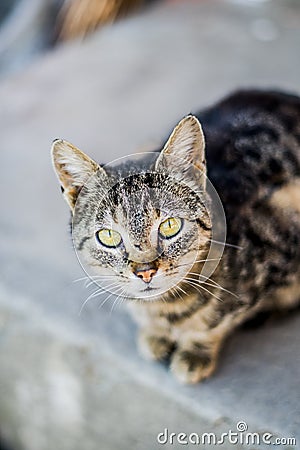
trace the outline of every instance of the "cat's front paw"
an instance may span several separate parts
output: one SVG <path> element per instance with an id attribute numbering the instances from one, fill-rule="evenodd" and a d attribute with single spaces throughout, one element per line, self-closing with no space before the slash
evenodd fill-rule
<path id="1" fill-rule="evenodd" d="M 202 351 L 197 351 L 182 349 L 178 349 L 173 355 L 171 365 L 171 370 L 175 376 L 180 382 L 190 384 L 194 384 L 199 382 L 204 379 L 209 377 L 214 371 L 216 366 L 216 357 L 214 357 L 205 349 Z"/>
<path id="2" fill-rule="evenodd" d="M 138 344 L 139 350 L 142 355 L 145 359 L 152 360 L 162 360 L 168 357 L 173 350 L 174 344 L 167 336 L 163 335 L 158 335 L 150 334 L 144 331 L 141 331 L 138 338 Z"/>

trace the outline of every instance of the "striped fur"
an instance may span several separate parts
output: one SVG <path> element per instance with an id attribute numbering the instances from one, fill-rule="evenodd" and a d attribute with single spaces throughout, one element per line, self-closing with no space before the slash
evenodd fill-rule
<path id="1" fill-rule="evenodd" d="M 189 116 L 176 128 L 168 142 L 154 160 L 146 158 L 138 163 L 127 163 L 116 168 L 104 169 L 83 157 L 83 165 L 94 173 L 88 184 L 82 187 L 73 212 L 73 235 L 77 252 L 85 257 L 89 265 L 96 267 L 96 273 L 116 273 L 123 279 L 125 296 L 132 299 L 127 305 L 141 327 L 138 342 L 140 350 L 146 358 L 158 360 L 171 357 L 171 369 L 181 382 L 195 383 L 211 375 L 215 370 L 219 353 L 226 338 L 238 325 L 262 311 L 276 309 L 288 309 L 299 303 L 300 291 L 300 101 L 298 97 L 279 92 L 241 91 L 230 96 L 218 104 L 193 116 Z M 205 170 L 223 202 L 227 223 L 227 245 L 215 272 L 203 284 L 196 281 L 207 256 L 214 221 L 210 214 L 210 201 L 205 192 Z M 171 287 L 147 298 L 142 296 L 143 302 L 137 301 L 143 280 L 126 281 L 133 278 L 135 261 L 143 259 L 142 264 L 150 264 L 156 274 L 151 282 L 156 287 L 160 283 Z M 124 249 L 116 252 L 95 246 L 94 233 L 95 222 L 99 226 L 112 222 L 124 237 Z M 164 208 L 170 216 L 184 217 L 184 228 L 175 239 L 159 243 L 157 228 L 163 217 Z M 58 149 L 54 146 L 54 163 L 64 189 L 72 187 L 72 176 Z M 207 168 L 205 161 L 203 135 L 196 116 L 202 125 L 205 137 Z M 184 264 L 189 268 L 187 272 L 180 271 Z M 73 189 L 70 203 L 75 202 Z M 193 167 L 201 168 L 200 176 Z M 193 258 L 200 262 L 190 263 Z M 180 152 L 181 164 L 177 160 Z"/>

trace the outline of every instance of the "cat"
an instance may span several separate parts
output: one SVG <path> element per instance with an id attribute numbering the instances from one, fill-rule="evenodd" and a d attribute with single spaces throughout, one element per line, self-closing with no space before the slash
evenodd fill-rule
<path id="1" fill-rule="evenodd" d="M 170 358 L 170 368 L 179 381 L 186 383 L 196 383 L 210 376 L 215 371 L 219 354 L 226 337 L 238 326 L 259 312 L 276 309 L 291 309 L 299 303 L 300 285 L 300 97 L 275 91 L 241 90 L 230 95 L 215 105 L 196 114 L 184 117 L 174 129 L 163 148 L 143 157 L 102 167 L 65 140 L 55 140 L 52 149 L 53 164 L 66 199 L 72 211 L 72 228 L 75 250 L 95 272 L 95 280 L 107 290 L 128 299 L 127 305 L 139 325 L 138 346 L 143 356 L 154 361 Z M 225 211 L 227 226 L 227 242 L 223 245 L 214 238 L 214 221 L 220 219 L 212 211 L 218 196 L 211 196 L 213 184 Z M 217 250 L 215 258 L 210 257 L 210 249 L 213 241 Z M 210 260 L 215 261 L 213 267 L 206 268 Z"/>

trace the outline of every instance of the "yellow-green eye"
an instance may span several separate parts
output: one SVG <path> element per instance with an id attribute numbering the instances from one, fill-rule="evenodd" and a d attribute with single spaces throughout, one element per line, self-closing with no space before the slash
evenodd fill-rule
<path id="1" fill-rule="evenodd" d="M 118 247 L 121 243 L 122 242 L 122 238 L 120 234 L 118 232 L 111 229 L 100 229 L 96 234 L 96 236 L 99 242 L 103 245 L 110 248 L 114 248 Z"/>
<path id="2" fill-rule="evenodd" d="M 165 220 L 165 221 L 161 223 L 159 228 L 159 232 L 162 237 L 166 239 L 173 237 L 179 233 L 182 227 L 182 220 L 179 218 L 172 217 Z"/>

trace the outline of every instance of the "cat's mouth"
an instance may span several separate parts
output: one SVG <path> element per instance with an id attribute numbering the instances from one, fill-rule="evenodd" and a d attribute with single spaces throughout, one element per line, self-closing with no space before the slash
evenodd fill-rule
<path id="1" fill-rule="evenodd" d="M 158 290 L 158 288 L 150 287 L 152 286 L 147 286 L 146 288 L 141 291 L 143 292 L 147 292 L 151 291 Z"/>

